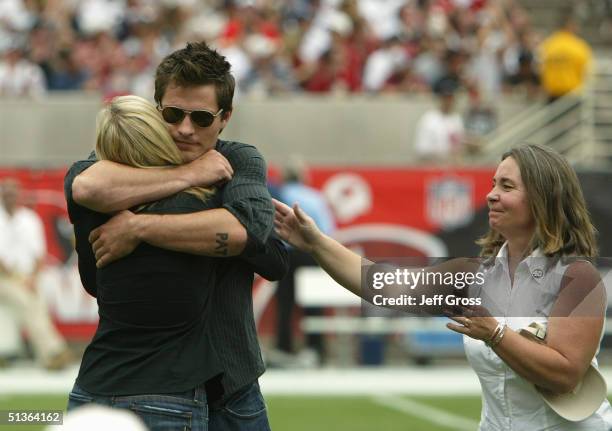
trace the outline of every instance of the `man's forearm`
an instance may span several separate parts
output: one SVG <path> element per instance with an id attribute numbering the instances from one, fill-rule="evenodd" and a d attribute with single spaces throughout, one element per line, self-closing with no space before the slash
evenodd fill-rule
<path id="1" fill-rule="evenodd" d="M 264 251 L 253 256 L 243 258 L 251 267 L 253 271 L 270 281 L 279 281 L 287 275 L 289 268 L 289 257 L 287 249 L 279 238 L 272 234 L 270 238 L 266 242 Z"/>
<path id="2" fill-rule="evenodd" d="M 131 208 L 137 205 L 161 199 L 181 191 L 191 186 L 187 171 L 184 167 L 139 169 L 104 160 L 96 163 L 76 177 L 72 186 L 73 199 L 78 204 L 98 212 L 110 213 Z"/>
<path id="3" fill-rule="evenodd" d="M 174 215 L 156 215 L 144 214 L 134 217 L 134 231 L 138 233 L 138 238 L 142 241 L 158 247 L 187 253 L 218 257 L 236 256 L 242 252 L 247 242 L 247 234 L 245 229 L 239 221 L 228 211 L 224 209 L 215 209 L 195 213 Z"/>

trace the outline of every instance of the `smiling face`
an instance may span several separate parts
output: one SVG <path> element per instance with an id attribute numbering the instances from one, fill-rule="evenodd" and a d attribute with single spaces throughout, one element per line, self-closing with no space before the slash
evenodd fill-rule
<path id="1" fill-rule="evenodd" d="M 511 157 L 508 157 L 499 164 L 493 179 L 493 187 L 487 196 L 489 211 L 489 223 L 490 227 L 498 232 L 507 240 L 519 236 L 532 235 L 535 227 L 534 219 L 532 215 L 528 200 L 528 195 L 522 180 L 519 167 L 515 160 Z"/>
<path id="2" fill-rule="evenodd" d="M 209 127 L 200 127 L 193 123 L 189 115 L 185 116 L 182 121 L 175 124 L 167 124 L 172 137 L 182 154 L 184 162 L 192 161 L 215 147 L 219 134 L 226 126 L 231 116 L 231 112 L 223 112 L 222 115 L 217 116 Z M 184 87 L 171 83 L 167 87 L 161 100 L 161 107 L 172 106 L 177 107 L 187 111 L 206 110 L 217 114 L 219 108 L 214 84 Z"/>

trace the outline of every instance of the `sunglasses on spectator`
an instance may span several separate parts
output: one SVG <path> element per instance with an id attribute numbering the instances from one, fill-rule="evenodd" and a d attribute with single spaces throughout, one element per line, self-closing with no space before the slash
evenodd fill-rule
<path id="1" fill-rule="evenodd" d="M 167 123 L 174 124 L 182 122 L 186 115 L 189 115 L 192 122 L 196 125 L 203 128 L 209 127 L 213 123 L 214 119 L 222 113 L 224 109 L 219 109 L 218 113 L 213 113 L 207 110 L 197 110 L 191 111 L 172 106 L 160 107 L 159 105 L 158 110 L 160 110 L 163 118 Z"/>

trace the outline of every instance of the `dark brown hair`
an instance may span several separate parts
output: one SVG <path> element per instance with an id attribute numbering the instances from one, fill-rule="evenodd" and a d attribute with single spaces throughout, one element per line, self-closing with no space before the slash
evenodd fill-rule
<path id="1" fill-rule="evenodd" d="M 173 84 L 182 87 L 187 87 L 214 84 L 218 104 L 225 114 L 231 112 L 233 108 L 232 101 L 236 82 L 230 72 L 231 65 L 226 58 L 210 47 L 204 42 L 187 43 L 185 48 L 175 51 L 164 58 L 157 68 L 156 73 L 154 99 L 159 106 L 169 84 Z"/>

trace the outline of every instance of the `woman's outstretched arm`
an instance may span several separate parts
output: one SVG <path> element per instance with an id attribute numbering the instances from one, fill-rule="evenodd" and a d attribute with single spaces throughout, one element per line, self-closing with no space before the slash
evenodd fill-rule
<path id="1" fill-rule="evenodd" d="M 275 228 L 280 237 L 294 247 L 311 254 L 323 269 L 337 282 L 356 295 L 362 296 L 361 285 L 361 272 L 362 258 L 330 237 L 320 231 L 312 218 L 305 213 L 296 203 L 292 208 L 281 202 L 273 199 L 275 210 Z"/>

